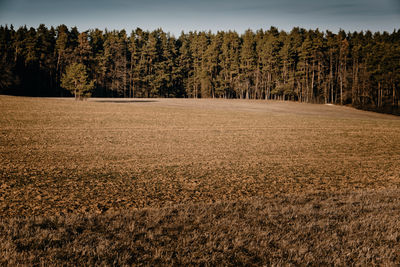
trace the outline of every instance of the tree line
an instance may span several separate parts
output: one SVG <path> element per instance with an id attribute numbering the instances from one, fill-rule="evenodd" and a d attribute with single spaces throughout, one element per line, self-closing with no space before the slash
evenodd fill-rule
<path id="1" fill-rule="evenodd" d="M 356 107 L 398 113 L 400 101 L 400 29 L 391 33 L 356 32 L 350 33 L 342 30 L 337 33 L 295 28 L 288 32 L 272 27 L 268 30 L 247 31 L 242 34 L 232 31 L 182 33 L 178 38 L 159 29 L 150 32 L 138 28 L 128 35 L 125 30 L 113 31 L 95 29 L 81 32 L 75 27 L 69 28 L 64 25 L 48 28 L 43 24 L 36 28 L 21 27 L 16 30 L 11 26 L 0 26 L 0 90 L 5 93 L 34 96 L 70 96 L 69 92 L 61 87 L 62 77 L 68 67 L 76 63 L 85 66 L 89 78 L 94 81 L 92 95 L 99 97 L 167 97 L 273 99 L 317 103 L 351 104 Z"/>

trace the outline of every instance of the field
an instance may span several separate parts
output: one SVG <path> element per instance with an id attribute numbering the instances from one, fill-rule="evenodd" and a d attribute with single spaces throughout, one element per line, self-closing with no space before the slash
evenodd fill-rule
<path id="1" fill-rule="evenodd" d="M 269 101 L 193 99 L 94 99 L 78 102 L 71 99 L 33 98 L 0 96 L 0 256 L 0 264 L 120 264 L 214 265 L 349 264 L 400 264 L 400 118 L 345 107 Z"/>

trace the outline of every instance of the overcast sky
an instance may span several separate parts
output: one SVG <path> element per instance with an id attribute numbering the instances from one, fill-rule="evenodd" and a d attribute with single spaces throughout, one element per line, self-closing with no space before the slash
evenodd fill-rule
<path id="1" fill-rule="evenodd" d="M 392 31 L 400 28 L 400 0 L 255 0 L 108 0 L 7 0 L 0 0 L 0 25 L 12 24 L 16 27 L 24 25 L 36 27 L 42 23 L 55 26 L 62 24 L 69 26 L 77 26 L 80 31 L 96 28 L 105 29 L 125 29 L 129 32 L 137 27 L 147 30 L 161 28 L 165 31 L 177 35 L 183 30 L 186 32 L 190 30 L 210 30 L 214 32 L 221 30 L 235 30 L 240 33 L 248 29 L 269 29 L 271 25 L 287 31 L 296 26 L 311 29 L 330 30 L 336 32 L 341 28 L 347 31 L 369 30 L 374 31 Z"/>

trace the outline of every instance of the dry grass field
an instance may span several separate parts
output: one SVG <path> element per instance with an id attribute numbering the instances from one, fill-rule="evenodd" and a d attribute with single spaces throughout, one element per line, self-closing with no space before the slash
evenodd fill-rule
<path id="1" fill-rule="evenodd" d="M 365 265 L 374 264 L 395 265 L 400 263 L 400 118 L 345 107 L 287 102 L 198 99 L 90 99 L 81 103 L 69 99 L 33 98 L 0 96 L 0 256 L 0 264 L 65 264 L 212 265 L 257 265 L 308 264 Z"/>

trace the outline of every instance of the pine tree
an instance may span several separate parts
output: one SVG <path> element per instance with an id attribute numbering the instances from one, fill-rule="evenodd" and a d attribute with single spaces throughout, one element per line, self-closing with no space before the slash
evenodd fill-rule
<path id="1" fill-rule="evenodd" d="M 266 91 L 267 99 L 270 99 L 273 94 L 275 99 L 282 95 L 282 88 L 279 84 L 280 68 L 279 70 L 280 61 L 280 57 L 279 53 L 282 45 L 279 39 L 279 32 L 275 27 L 271 27 L 269 31 L 265 34 L 264 39 L 263 47 L 260 49 L 262 54 L 262 60 L 261 62 L 264 74 L 266 77 Z"/>
<path id="2" fill-rule="evenodd" d="M 327 98 L 330 99 L 329 103 L 335 103 L 336 101 L 335 95 L 336 95 L 335 91 L 336 85 L 336 80 L 335 78 L 337 71 L 338 52 L 338 46 L 336 40 L 336 36 L 331 32 L 327 31 L 326 35 L 327 41 L 327 49 L 329 65 L 328 68 L 328 87 Z"/>
<path id="3" fill-rule="evenodd" d="M 342 105 L 346 102 L 347 102 L 348 97 L 347 93 L 348 81 L 348 71 L 347 73 L 348 67 L 349 42 L 346 37 L 346 34 L 342 31 L 337 35 L 339 46 L 339 51 L 338 72 L 338 77 L 340 88 L 340 104 Z"/>
<path id="4" fill-rule="evenodd" d="M 159 58 L 160 54 L 159 52 L 160 48 L 159 31 L 157 30 L 150 33 L 148 37 L 147 41 L 142 51 L 141 56 L 140 65 L 142 69 L 141 71 L 143 75 L 143 82 L 144 92 L 146 97 L 153 97 L 158 95 L 161 83 L 160 77 L 156 75 L 159 67 Z"/>
<path id="5" fill-rule="evenodd" d="M 193 75 L 193 57 L 191 53 L 190 46 L 190 36 L 185 34 L 182 32 L 178 40 L 179 44 L 180 44 L 179 49 L 179 55 L 177 61 L 177 77 L 179 80 L 174 82 L 182 89 L 184 97 L 193 97 L 191 89 L 192 89 L 191 81 L 190 77 L 194 76 Z"/>
<path id="6" fill-rule="evenodd" d="M 296 49 L 294 43 L 293 36 L 291 35 L 282 34 L 280 37 L 280 40 L 283 45 L 279 53 L 279 57 L 281 58 L 281 81 L 279 90 L 283 97 L 284 101 L 286 98 L 294 100 L 296 95 L 295 90 L 295 69 L 296 53 Z"/>
<path id="7" fill-rule="evenodd" d="M 55 73 L 56 59 L 54 51 L 55 51 L 55 31 L 52 27 L 49 31 L 42 23 L 37 30 L 36 43 L 36 50 L 39 67 L 38 72 L 40 79 L 36 86 L 41 89 L 39 89 L 41 95 L 51 95 L 51 89 L 55 86 L 56 82 L 53 78 Z"/>
<path id="8" fill-rule="evenodd" d="M 13 44 L 16 34 L 12 25 L 9 29 L 6 24 L 6 27 L 1 26 L 0 29 L 0 92 L 11 92 L 14 86 L 18 84 L 19 80 L 16 74 L 17 61 L 16 58 L 17 56 L 15 50 L 15 44 Z"/>
<path id="9" fill-rule="evenodd" d="M 106 73 L 104 55 L 104 36 L 102 31 L 98 29 L 89 30 L 88 34 L 89 44 L 91 48 L 91 52 L 84 52 L 89 55 L 88 64 L 88 68 L 90 72 L 89 76 L 93 78 L 96 82 L 96 86 L 95 91 L 97 96 L 105 96 L 106 94 L 105 90 L 106 84 Z"/>
<path id="10" fill-rule="evenodd" d="M 224 34 L 221 46 L 221 51 L 219 63 L 220 69 L 220 90 L 224 92 L 223 94 L 224 98 L 231 98 L 236 97 L 236 90 L 237 78 L 239 74 L 240 54 L 240 39 L 237 33 L 231 31 Z"/>
<path id="11" fill-rule="evenodd" d="M 103 69 L 105 73 L 106 82 L 105 84 L 110 90 L 113 97 L 127 96 L 127 90 L 126 90 L 128 83 L 127 74 L 127 37 L 125 31 L 118 32 L 118 31 L 107 32 L 104 45 Z"/>
<path id="12" fill-rule="evenodd" d="M 141 57 L 141 52 L 143 48 L 145 41 L 144 35 L 143 31 L 138 27 L 134 32 L 133 30 L 129 39 L 128 48 L 130 54 L 129 67 L 129 97 L 133 97 L 137 96 L 137 91 L 141 86 L 141 75 L 139 61 Z"/>
<path id="13" fill-rule="evenodd" d="M 240 61 L 240 83 L 241 85 L 239 94 L 241 98 L 245 97 L 247 99 L 251 98 L 253 94 L 253 85 L 256 67 L 256 58 L 255 45 L 254 34 L 251 30 L 247 30 L 242 38 L 243 42 L 241 50 Z"/>
<path id="14" fill-rule="evenodd" d="M 212 36 L 209 33 L 210 42 L 203 56 L 202 82 L 204 84 L 202 90 L 202 96 L 215 98 L 214 97 L 223 95 L 223 90 L 220 89 L 220 82 L 221 84 L 219 73 L 220 69 L 219 68 L 219 59 L 221 51 L 220 49 L 222 41 L 221 34 L 217 34 L 216 36 Z"/>
<path id="15" fill-rule="evenodd" d="M 76 100 L 82 100 L 86 98 L 91 96 L 91 91 L 94 86 L 94 81 L 89 81 L 86 68 L 83 64 L 79 63 L 74 63 L 66 67 L 66 73 L 62 76 L 61 81 L 61 86 L 72 93 Z"/>
<path id="16" fill-rule="evenodd" d="M 83 32 L 79 34 L 78 39 L 78 43 L 79 43 L 76 49 L 75 50 L 76 58 L 75 62 L 78 62 L 83 64 L 86 66 L 91 66 L 90 62 L 92 58 L 92 46 L 91 48 L 89 41 L 87 32 Z"/>

